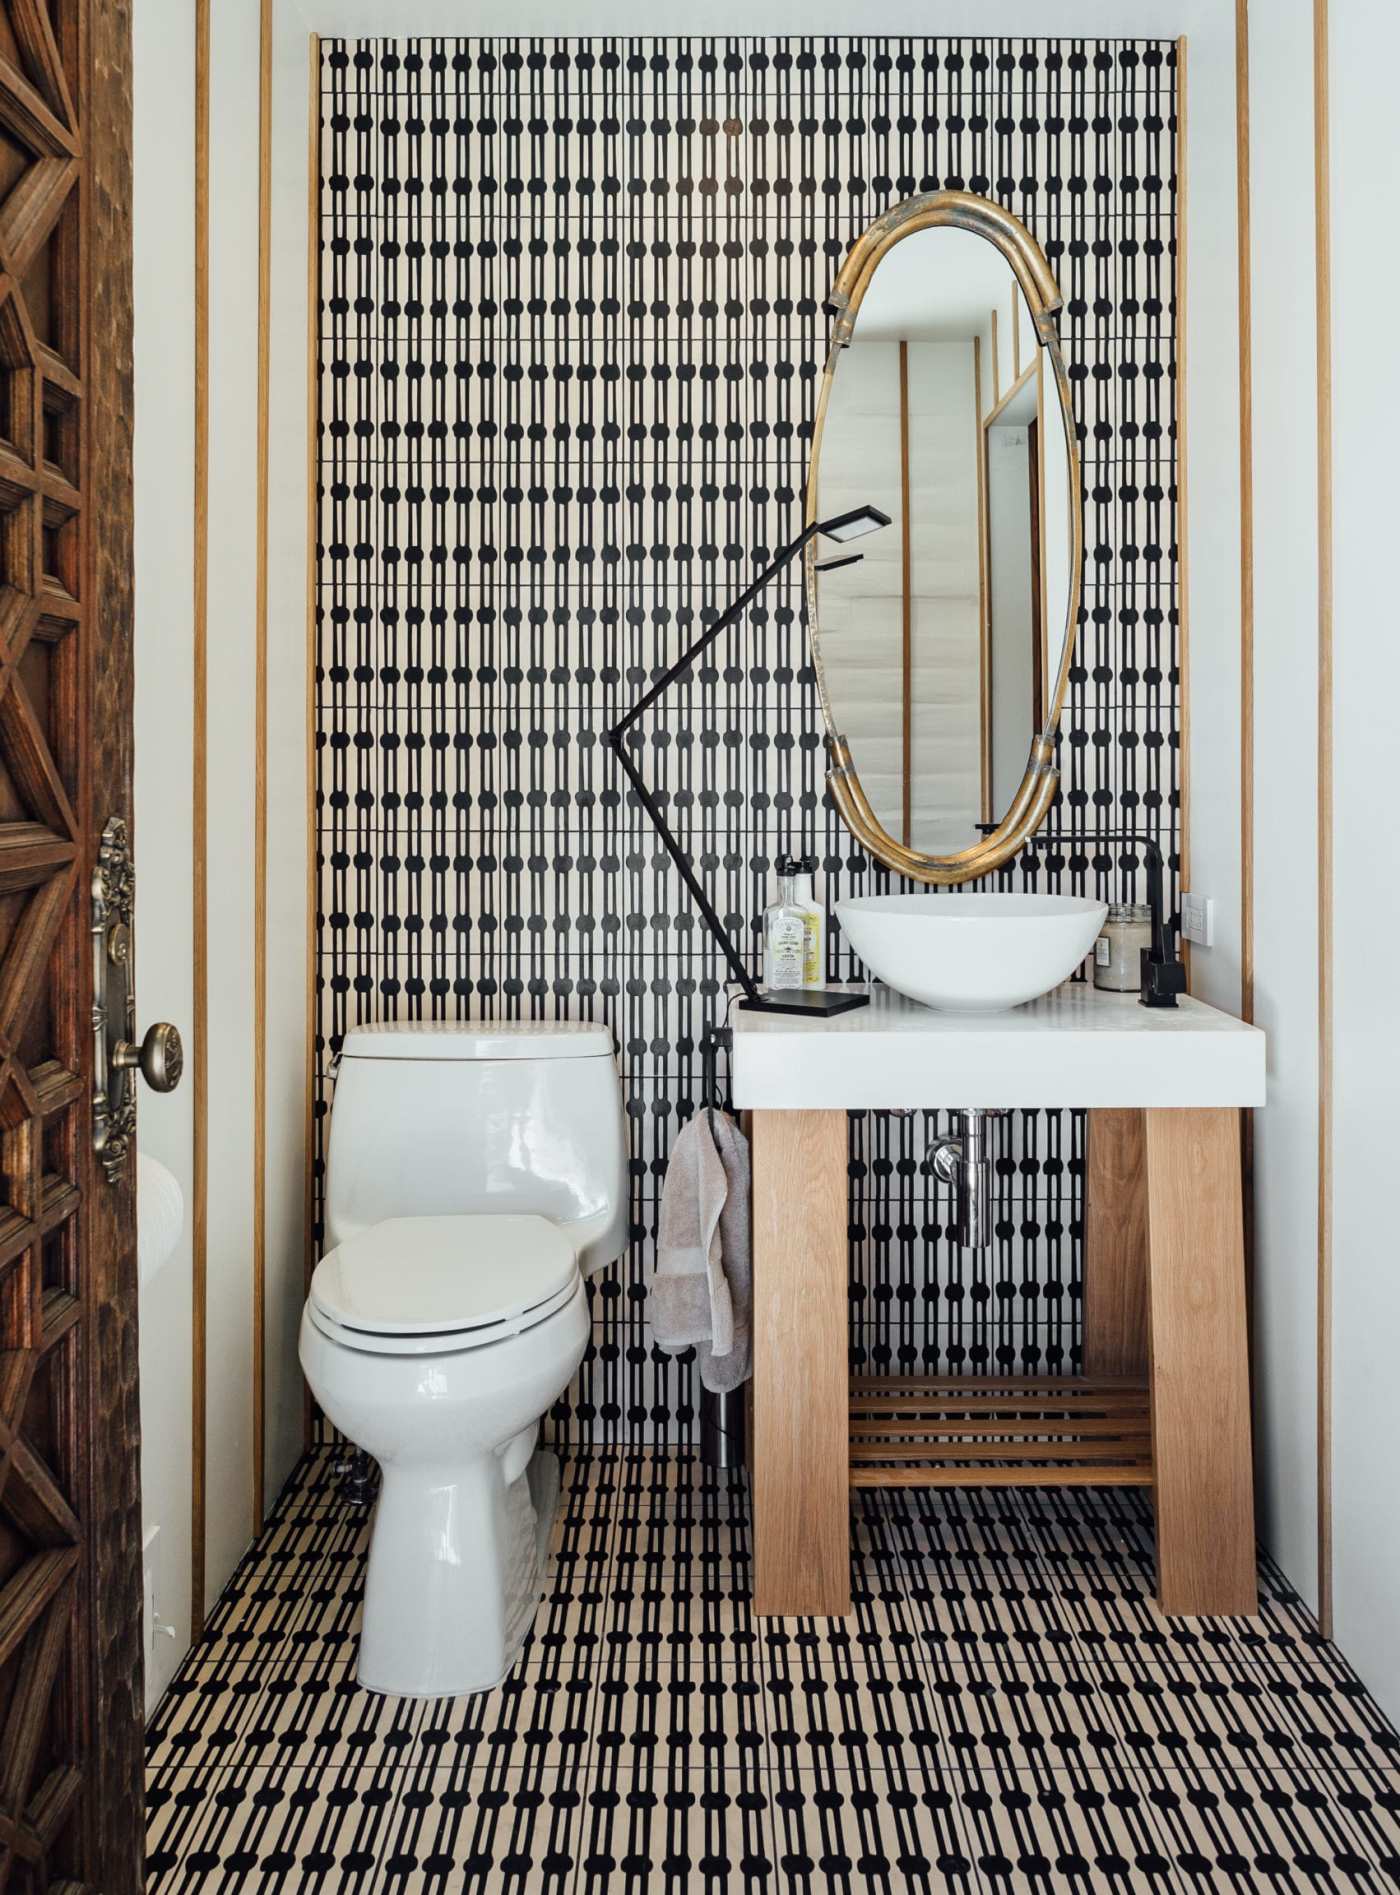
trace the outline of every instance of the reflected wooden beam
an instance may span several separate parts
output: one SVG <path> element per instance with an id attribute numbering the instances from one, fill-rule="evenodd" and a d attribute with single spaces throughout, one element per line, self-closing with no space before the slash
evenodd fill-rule
<path id="1" fill-rule="evenodd" d="M 902 644 L 902 841 L 906 847 L 912 846 L 912 587 L 908 367 L 908 342 L 900 339 L 898 356 L 901 489 Z"/>
<path id="2" fill-rule="evenodd" d="M 977 494 L 979 592 L 978 607 L 980 670 L 980 721 L 981 821 L 992 822 L 991 633 L 989 602 L 989 548 L 981 337 L 973 335 L 974 430 Z M 992 334 L 995 341 L 995 315 L 992 311 Z"/>

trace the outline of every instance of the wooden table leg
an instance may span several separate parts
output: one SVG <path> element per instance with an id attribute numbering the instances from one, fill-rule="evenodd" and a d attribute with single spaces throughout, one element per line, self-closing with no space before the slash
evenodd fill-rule
<path id="1" fill-rule="evenodd" d="M 1146 1112 L 1151 1380 L 1159 1603 L 1164 1613 L 1190 1615 L 1255 1615 L 1257 1594 L 1238 1111 L 1233 1109 L 1159 1109 Z"/>
<path id="2" fill-rule="evenodd" d="M 845 1615 L 851 1610 L 848 1411 L 847 1114 L 843 1111 L 755 1111 L 752 1118 L 754 1283 L 753 1398 L 754 1611 L 761 1615 Z"/>
<path id="3" fill-rule="evenodd" d="M 1144 1113 L 1139 1110 L 1099 1109 L 1088 1112 L 1086 1133 L 1085 1250 L 1083 1281 L 1083 1367 L 1088 1376 L 1147 1376 L 1148 1362 L 1147 1255 L 1147 1191 Z"/>

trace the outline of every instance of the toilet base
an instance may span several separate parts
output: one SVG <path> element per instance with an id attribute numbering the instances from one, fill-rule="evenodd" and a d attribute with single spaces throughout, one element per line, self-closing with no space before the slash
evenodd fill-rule
<path id="1" fill-rule="evenodd" d="M 362 1688 L 382 1695 L 434 1698 L 468 1695 L 495 1689 L 510 1673 L 537 1615 L 560 1489 L 559 1462 L 550 1451 L 536 1451 L 515 1479 L 506 1481 L 501 1456 L 494 1454 L 452 1472 L 385 1467 L 373 1522 L 357 1677 Z"/>
<path id="2" fill-rule="evenodd" d="M 537 1593 L 542 1593 L 548 1566 L 554 1524 L 558 1513 L 561 1488 L 561 1472 L 558 1457 L 550 1450 L 535 1450 L 526 1470 L 536 1522 Z"/>

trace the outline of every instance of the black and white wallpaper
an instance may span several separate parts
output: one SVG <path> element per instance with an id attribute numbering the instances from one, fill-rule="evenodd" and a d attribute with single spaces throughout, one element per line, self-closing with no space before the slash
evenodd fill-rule
<path id="1" fill-rule="evenodd" d="M 597 39 L 322 42 L 318 739 L 319 1125 L 329 1105 L 331 1060 L 347 1025 L 379 1017 L 603 1017 L 616 1032 L 631 1124 L 633 1245 L 618 1269 L 593 1284 L 594 1344 L 555 1424 L 579 1440 L 688 1438 L 696 1392 L 690 1369 L 652 1352 L 643 1293 L 667 1148 L 700 1091 L 700 1034 L 723 1013 L 724 969 L 643 815 L 621 788 L 603 745 L 608 726 L 799 525 L 805 459 L 828 331 L 823 298 L 847 248 L 872 217 L 911 192 L 957 186 L 1002 202 L 1040 239 L 1066 299 L 1060 331 L 1073 385 L 1088 509 L 1083 622 L 1063 730 L 1056 848 L 1006 870 L 1003 880 L 1132 895 L 1136 859 L 1087 835 L 1150 832 L 1175 864 L 1180 810 L 1175 428 L 1176 76 L 1172 42 L 1055 40 Z M 951 1244 L 952 1208 L 925 1160 L 934 1115 L 853 1116 L 850 1148 L 852 1361 L 902 1373 L 1066 1369 L 1079 1348 L 1081 1120 L 1031 1111 L 998 1121 L 997 1242 L 981 1254 Z M 716 904 L 754 957 L 775 854 L 794 843 L 821 854 L 827 895 L 898 885 L 850 840 L 825 800 L 822 734 L 795 582 L 780 586 L 667 697 L 642 730 L 641 765 L 697 858 Z M 830 975 L 853 971 L 834 935 Z"/>

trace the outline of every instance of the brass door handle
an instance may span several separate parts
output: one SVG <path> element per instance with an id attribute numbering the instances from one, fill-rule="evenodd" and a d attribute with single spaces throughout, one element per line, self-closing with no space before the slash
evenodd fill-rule
<path id="1" fill-rule="evenodd" d="M 178 1084 L 183 1072 L 184 1059 L 181 1037 L 177 1028 L 171 1023 L 156 1023 L 150 1027 L 139 1045 L 123 1040 L 118 1041 L 112 1053 L 111 1064 L 117 1070 L 139 1070 L 152 1090 L 162 1093 L 171 1092 Z"/>

